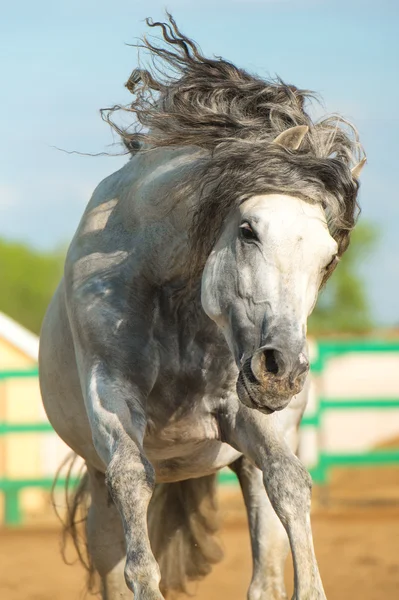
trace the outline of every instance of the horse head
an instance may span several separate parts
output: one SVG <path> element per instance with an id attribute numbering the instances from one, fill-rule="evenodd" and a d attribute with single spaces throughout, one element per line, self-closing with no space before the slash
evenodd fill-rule
<path id="1" fill-rule="evenodd" d="M 295 195 L 268 193 L 250 197 L 236 206 L 226 219 L 220 235 L 208 258 L 203 271 L 201 301 L 205 312 L 221 329 L 233 355 L 239 371 L 237 390 L 240 399 L 245 405 L 267 412 L 283 409 L 303 387 L 309 368 L 306 340 L 307 320 L 315 304 L 321 286 L 338 262 L 340 251 L 339 245 L 330 232 L 322 203 L 309 201 Z M 298 126 L 284 131 L 273 142 L 294 151 L 298 148 L 307 132 L 308 127 Z M 362 164 L 352 169 L 352 178 L 358 177 Z"/>

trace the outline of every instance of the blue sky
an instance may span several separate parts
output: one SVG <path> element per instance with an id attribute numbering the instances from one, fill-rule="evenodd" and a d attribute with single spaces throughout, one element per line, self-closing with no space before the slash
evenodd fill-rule
<path id="1" fill-rule="evenodd" d="M 67 0 L 63 2 L 18 0 L 3 5 L 0 27 L 0 55 L 2 78 L 0 101 L 0 236 L 24 241 L 38 248 L 48 249 L 69 241 L 93 189 L 101 179 L 124 164 L 126 157 L 85 157 L 63 153 L 52 147 L 85 152 L 119 151 L 118 140 L 100 119 L 98 109 L 118 103 L 127 103 L 130 97 L 123 85 L 137 62 L 137 50 L 126 45 L 145 32 L 144 17 L 161 19 L 166 5 L 173 13 L 183 31 L 198 41 L 204 53 L 221 55 L 259 75 L 277 74 L 290 83 L 317 91 L 323 97 L 325 112 L 339 112 L 356 123 L 368 156 L 368 164 L 363 173 L 361 195 L 362 217 L 374 223 L 380 230 L 381 237 L 377 252 L 364 260 L 362 268 L 366 278 L 375 317 L 382 324 L 399 323 L 399 206 L 396 157 L 399 134 L 399 2 L 384 0 L 376 2 L 305 0 L 172 0 L 168 2 L 127 0 L 111 3 L 100 0 Z"/>

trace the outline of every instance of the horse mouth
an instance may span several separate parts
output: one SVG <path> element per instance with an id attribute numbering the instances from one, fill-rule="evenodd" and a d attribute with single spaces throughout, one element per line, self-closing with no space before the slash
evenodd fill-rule
<path id="1" fill-rule="evenodd" d="M 260 404 L 256 399 L 251 392 L 250 388 L 244 375 L 242 369 L 239 373 L 236 386 L 238 396 L 241 402 L 248 407 L 254 409 L 258 410 L 265 414 L 270 414 L 274 412 L 274 410 Z"/>

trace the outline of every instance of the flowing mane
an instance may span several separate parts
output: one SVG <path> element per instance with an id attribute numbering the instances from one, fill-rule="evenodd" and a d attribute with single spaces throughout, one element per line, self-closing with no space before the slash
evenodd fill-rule
<path id="1" fill-rule="evenodd" d="M 191 182 L 194 191 L 200 189 L 198 208 L 193 218 L 190 235 L 195 270 L 200 270 L 217 238 L 224 219 L 232 207 L 253 195 L 269 193 L 294 194 L 310 202 L 321 202 L 325 209 L 331 233 L 338 243 L 340 256 L 346 249 L 360 209 L 357 203 L 358 183 L 352 176 L 350 168 L 364 156 L 355 127 L 338 115 L 332 115 L 314 123 L 305 109 L 306 101 L 315 96 L 311 91 L 299 89 L 280 80 L 268 80 L 257 77 L 221 58 L 210 59 L 203 56 L 195 43 L 180 32 L 172 16 L 168 14 L 168 23 L 147 21 L 148 27 L 161 29 L 164 43 L 156 44 L 144 37 L 140 46 L 151 53 L 153 70 L 134 69 L 126 85 L 134 98 L 130 106 L 117 106 L 102 110 L 102 116 L 120 135 L 126 147 L 132 154 L 142 151 L 142 147 L 183 146 L 197 146 L 207 151 Z M 310 127 L 299 150 L 292 151 L 271 142 L 284 130 L 297 124 Z M 120 110 L 134 114 L 135 122 L 131 127 L 122 128 L 113 121 L 113 114 Z"/>

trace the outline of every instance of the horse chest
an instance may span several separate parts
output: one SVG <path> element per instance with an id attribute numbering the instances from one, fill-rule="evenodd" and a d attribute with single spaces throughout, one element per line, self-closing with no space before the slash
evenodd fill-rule
<path id="1" fill-rule="evenodd" d="M 173 481 L 216 471 L 234 460 L 238 455 L 236 451 L 221 441 L 218 419 L 218 412 L 228 396 L 235 391 L 237 372 L 233 359 L 227 347 L 210 322 L 205 329 L 190 327 L 187 319 L 185 328 L 179 328 L 172 318 L 166 319 L 162 323 L 168 322 L 168 327 L 157 331 L 159 355 L 159 371 L 157 379 L 147 400 L 147 428 L 144 443 L 146 453 L 155 468 L 157 479 L 161 481 Z"/>
<path id="2" fill-rule="evenodd" d="M 235 378 L 228 375 L 228 370 L 218 372 L 217 378 L 214 372 L 200 366 L 196 366 L 176 371 L 166 370 L 162 373 L 148 400 L 147 410 L 148 422 L 144 445 L 148 456 L 155 468 L 159 481 L 171 481 L 201 473 L 206 474 L 217 470 L 233 461 L 239 454 L 229 446 L 221 442 L 217 413 L 235 384 Z"/>
<path id="3" fill-rule="evenodd" d="M 153 447 L 158 447 L 164 451 L 173 453 L 180 452 L 182 447 L 192 446 L 207 440 L 216 440 L 220 438 L 217 416 L 218 408 L 222 401 L 220 390 L 215 389 L 213 394 L 208 393 L 207 384 L 201 378 L 195 379 L 179 377 L 172 380 L 168 377 L 162 379 L 154 389 L 147 401 L 147 439 Z"/>
<path id="4" fill-rule="evenodd" d="M 202 402 L 194 402 L 191 407 L 184 403 L 173 411 L 159 411 L 152 411 L 153 417 L 149 419 L 144 444 L 147 455 L 154 467 L 157 481 L 169 482 L 211 473 L 235 460 L 237 453 L 229 446 L 221 442 L 217 418 L 209 409 L 216 404 L 205 398 Z"/>
<path id="5" fill-rule="evenodd" d="M 145 451 L 155 470 L 157 482 L 172 482 L 213 473 L 233 462 L 240 454 L 231 447 L 220 440 L 220 433 L 216 417 L 208 413 L 195 411 L 191 414 L 179 415 L 172 416 L 166 423 L 156 419 L 148 422 L 147 431 L 144 442 Z"/>

